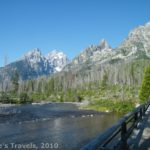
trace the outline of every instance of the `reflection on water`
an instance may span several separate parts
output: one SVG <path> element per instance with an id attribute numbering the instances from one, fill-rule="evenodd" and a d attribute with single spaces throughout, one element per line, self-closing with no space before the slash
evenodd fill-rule
<path id="1" fill-rule="evenodd" d="M 8 144 L 10 150 L 12 148 L 10 143 L 15 143 L 27 145 L 27 144 L 31 143 L 36 145 L 38 149 L 42 149 L 42 146 L 48 146 L 44 148 L 47 149 L 71 150 L 78 150 L 85 144 L 98 135 L 105 129 L 111 125 L 118 120 L 118 117 L 112 113 L 106 114 L 108 113 L 99 113 L 92 111 L 84 111 L 78 110 L 76 106 L 72 104 L 47 104 L 43 105 L 31 105 L 21 106 L 10 108 L 7 111 L 10 109 L 15 109 L 20 113 L 10 116 L 0 116 L 1 121 L 0 126 L 0 143 Z M 58 149 L 57 147 L 56 143 L 58 145 Z"/>

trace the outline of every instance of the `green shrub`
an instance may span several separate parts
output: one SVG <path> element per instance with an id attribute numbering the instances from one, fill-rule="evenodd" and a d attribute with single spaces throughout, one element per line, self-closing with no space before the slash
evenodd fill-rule
<path id="1" fill-rule="evenodd" d="M 20 98 L 20 103 L 23 104 L 31 103 L 32 101 L 28 95 L 27 93 L 21 93 L 20 96 L 19 100 Z"/>
<path id="2" fill-rule="evenodd" d="M 99 111 L 108 111 L 106 110 L 110 111 L 122 113 L 126 113 L 131 111 L 133 110 L 135 105 L 134 106 L 134 102 L 130 101 L 126 101 L 116 100 L 117 101 L 113 100 L 98 100 L 93 102 L 87 106 L 86 107 L 87 109 L 91 109 Z"/>
<path id="3" fill-rule="evenodd" d="M 9 95 L 5 92 L 1 92 L 0 97 L 0 102 L 3 103 L 11 103 L 11 100 Z"/>
<path id="4" fill-rule="evenodd" d="M 139 97 L 141 101 L 141 103 L 144 103 L 149 100 L 150 96 L 150 66 L 149 66 L 145 68 L 144 76 L 140 90 L 139 95 Z"/>

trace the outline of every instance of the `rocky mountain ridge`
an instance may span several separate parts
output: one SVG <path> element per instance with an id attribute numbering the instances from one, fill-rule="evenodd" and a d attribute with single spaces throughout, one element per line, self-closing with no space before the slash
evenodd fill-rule
<path id="1" fill-rule="evenodd" d="M 62 69 L 69 61 L 67 57 L 63 52 L 56 50 L 52 51 L 46 55 L 47 56 L 42 55 L 41 51 L 37 48 L 35 48 L 28 52 L 22 57 L 18 60 L 9 64 L 6 66 L 2 68 L 0 68 L 0 75 L 3 74 L 6 76 L 11 76 L 11 73 L 12 75 L 14 71 L 17 71 L 20 77 L 20 79 L 26 80 L 27 79 L 31 79 L 46 75 L 46 76 L 49 75 L 53 74 L 53 73 L 61 71 Z"/>
<path id="2" fill-rule="evenodd" d="M 114 49 L 109 45 L 107 41 L 103 39 L 98 45 L 92 45 L 87 48 L 76 57 L 72 60 L 73 61 L 64 68 L 66 68 L 68 67 L 69 69 L 77 66 L 89 61 L 101 64 L 105 62 L 123 60 L 129 60 L 141 58 L 150 58 L 150 22 L 149 22 L 144 25 L 136 28 L 131 31 L 128 36 L 119 46 Z"/>
<path id="3" fill-rule="evenodd" d="M 40 50 L 36 48 L 30 51 L 21 58 L 21 59 L 6 66 L 5 69 L 3 68 L 0 69 L 0 74 L 4 74 L 7 76 L 11 75 L 11 72 L 16 69 L 23 80 L 36 78 L 45 75 L 47 76 L 61 71 L 65 71 L 72 70 L 75 68 L 80 68 L 84 67 L 82 70 L 83 72 L 85 67 L 85 66 L 90 65 L 96 64 L 100 65 L 104 63 L 112 63 L 122 61 L 126 61 L 130 60 L 131 61 L 137 59 L 149 59 L 150 57 L 150 22 L 149 22 L 144 25 L 136 28 L 131 31 L 128 36 L 118 47 L 114 49 L 110 46 L 106 40 L 101 40 L 100 44 L 96 45 L 91 45 L 85 49 L 77 56 L 71 61 L 69 61 L 66 55 L 62 52 L 55 50 L 51 52 L 45 56 L 42 55 Z"/>

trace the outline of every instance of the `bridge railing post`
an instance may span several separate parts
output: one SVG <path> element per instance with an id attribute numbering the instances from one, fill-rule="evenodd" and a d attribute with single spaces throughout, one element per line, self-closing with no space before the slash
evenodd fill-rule
<path id="1" fill-rule="evenodd" d="M 127 129 L 126 122 L 123 122 L 121 126 L 121 137 L 122 147 L 121 145 L 122 150 L 128 150 L 127 137 L 126 138 Z"/>
<path id="2" fill-rule="evenodd" d="M 137 124 L 136 123 L 138 119 L 138 113 L 137 111 L 134 115 L 134 126 L 136 124 L 135 128 L 136 127 L 137 129 Z"/>
<path id="3" fill-rule="evenodd" d="M 142 109 L 141 107 L 140 110 L 140 119 L 142 119 L 142 113 L 143 115 Z"/>
<path id="4" fill-rule="evenodd" d="M 145 110 L 146 112 L 145 104 L 143 107 L 143 117 L 145 114 Z"/>

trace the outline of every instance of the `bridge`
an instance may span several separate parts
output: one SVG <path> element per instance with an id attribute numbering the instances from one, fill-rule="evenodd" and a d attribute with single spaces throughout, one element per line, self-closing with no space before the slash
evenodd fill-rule
<path id="1" fill-rule="evenodd" d="M 150 107 L 150 100 L 145 104 L 143 104 L 136 108 L 131 112 L 126 115 L 117 122 L 116 124 L 109 128 L 101 134 L 96 138 L 82 148 L 80 149 L 83 150 L 148 150 L 148 148 L 150 148 Z"/>

